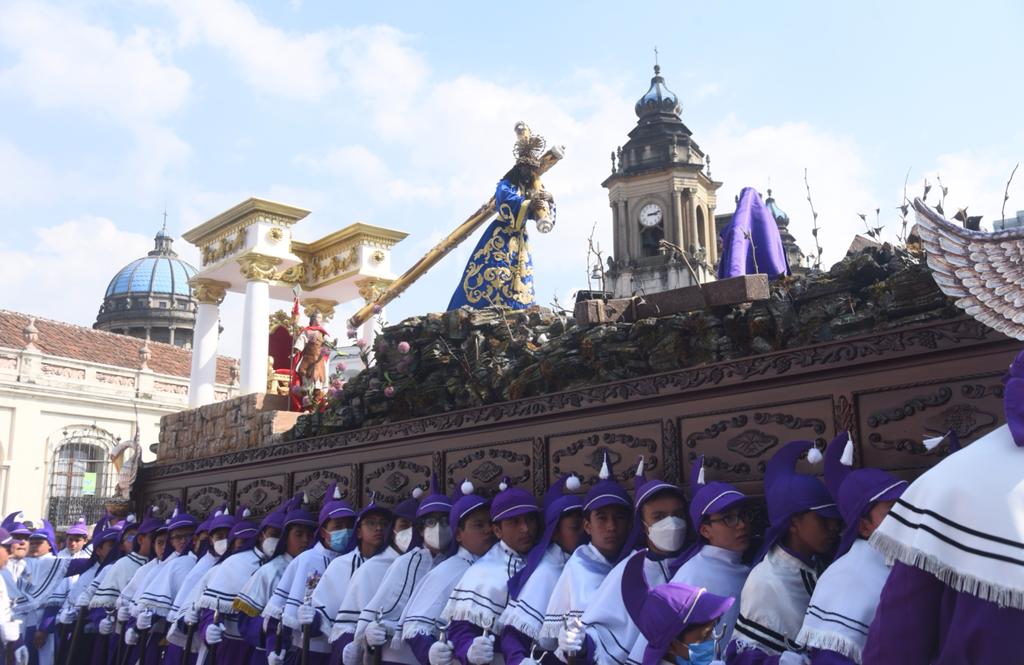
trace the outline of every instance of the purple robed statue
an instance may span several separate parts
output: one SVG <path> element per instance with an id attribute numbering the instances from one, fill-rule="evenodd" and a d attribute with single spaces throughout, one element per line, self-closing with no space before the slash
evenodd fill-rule
<path id="1" fill-rule="evenodd" d="M 721 233 L 722 249 L 718 270 L 719 279 L 759 273 L 767 274 L 771 279 L 790 274 L 790 269 L 776 221 L 756 190 L 747 186 L 741 191 L 736 210 L 730 223 Z"/>

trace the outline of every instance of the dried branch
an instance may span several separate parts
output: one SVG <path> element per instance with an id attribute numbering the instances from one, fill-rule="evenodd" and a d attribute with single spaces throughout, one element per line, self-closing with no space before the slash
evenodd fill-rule
<path id="1" fill-rule="evenodd" d="M 749 231 L 744 230 L 743 233 L 744 237 L 746 238 L 750 245 L 751 251 L 751 257 L 754 264 L 755 273 L 760 273 L 757 261 L 756 254 L 756 244 L 751 235 Z"/>
<path id="2" fill-rule="evenodd" d="M 590 262 L 592 256 L 596 258 L 596 266 L 601 282 L 601 290 L 605 292 L 605 277 L 604 260 L 598 243 L 594 243 L 594 236 L 596 229 L 597 222 L 595 221 L 588 239 L 587 264 L 587 273 L 588 289 L 592 290 L 591 276 L 592 272 Z"/>
<path id="3" fill-rule="evenodd" d="M 695 284 L 699 287 L 701 287 L 701 282 L 697 274 L 693 268 L 686 253 L 681 247 L 663 239 L 659 241 L 659 248 L 667 249 L 681 257 L 685 264 Z"/>
<path id="4" fill-rule="evenodd" d="M 807 194 L 807 198 L 812 214 L 812 234 L 814 239 L 816 250 L 816 255 L 813 259 L 815 269 L 821 270 L 821 258 L 823 251 L 819 241 L 818 234 L 819 230 L 818 223 L 818 214 L 815 209 L 812 199 L 807 170 L 805 167 L 804 177 Z"/>
<path id="5" fill-rule="evenodd" d="M 944 206 L 946 197 L 948 193 L 948 188 L 942 184 L 941 176 L 937 173 L 936 177 L 940 190 L 941 194 L 941 198 L 937 208 L 936 208 L 940 215 L 944 215 Z"/>
<path id="6" fill-rule="evenodd" d="M 1019 161 L 1015 166 L 1010 175 L 1005 188 L 1004 194 L 1004 198 L 1002 203 L 1000 219 L 1005 221 L 1005 207 L 1006 203 L 1009 199 L 1009 194 L 1008 192 L 1014 176 L 1019 166 Z"/>
<path id="7" fill-rule="evenodd" d="M 903 191 L 903 199 L 902 204 L 898 208 L 901 212 L 901 234 L 898 238 L 901 243 L 905 246 L 908 238 L 908 230 L 907 228 L 910 205 L 907 195 L 907 190 L 909 179 L 909 177 L 912 167 L 908 169 L 905 179 Z"/>

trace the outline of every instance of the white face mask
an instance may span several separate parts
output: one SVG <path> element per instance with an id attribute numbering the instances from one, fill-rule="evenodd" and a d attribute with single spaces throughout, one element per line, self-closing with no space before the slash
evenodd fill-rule
<path id="1" fill-rule="evenodd" d="M 413 530 L 412 526 L 394 533 L 394 542 L 397 548 L 401 550 L 403 553 L 407 551 L 412 539 L 413 534 Z"/>
<path id="2" fill-rule="evenodd" d="M 223 539 L 219 540 L 213 541 L 212 548 L 215 553 L 219 556 L 223 556 L 227 551 L 228 547 L 228 543 L 227 539 Z"/>
<path id="3" fill-rule="evenodd" d="M 268 557 L 273 556 L 280 539 L 276 537 L 266 537 L 261 544 L 261 549 L 264 555 Z"/>
<path id="4" fill-rule="evenodd" d="M 685 540 L 687 524 L 686 520 L 675 516 L 668 516 L 648 527 L 648 538 L 653 545 L 662 551 L 675 552 L 681 548 Z"/>
<path id="5" fill-rule="evenodd" d="M 424 541 L 428 547 L 438 551 L 444 550 L 450 542 L 452 536 L 451 529 L 448 525 L 434 524 L 436 525 L 426 527 L 424 531 Z"/>

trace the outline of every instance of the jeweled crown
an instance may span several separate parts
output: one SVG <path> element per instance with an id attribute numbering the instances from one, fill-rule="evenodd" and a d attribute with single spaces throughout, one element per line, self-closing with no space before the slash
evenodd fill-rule
<path id="1" fill-rule="evenodd" d="M 540 160 L 546 148 L 546 141 L 542 136 L 533 134 L 527 124 L 522 121 L 518 121 L 514 128 L 517 138 L 513 151 L 517 163 L 537 167 L 540 165 Z"/>

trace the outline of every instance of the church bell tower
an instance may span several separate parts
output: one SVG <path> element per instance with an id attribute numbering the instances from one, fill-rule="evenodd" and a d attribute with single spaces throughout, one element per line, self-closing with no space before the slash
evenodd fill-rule
<path id="1" fill-rule="evenodd" d="M 612 174 L 601 184 L 608 190 L 613 222 L 613 256 L 609 261 L 605 287 L 617 298 L 663 291 L 713 280 L 719 251 L 714 219 L 716 191 L 721 185 L 710 177 L 708 160 L 681 119 L 681 106 L 676 95 L 667 88 L 656 64 L 649 89 L 636 104 L 637 125 L 629 134 L 629 140 L 612 154 Z M 686 253 L 685 261 L 677 249 L 664 245 L 663 240 Z"/>

